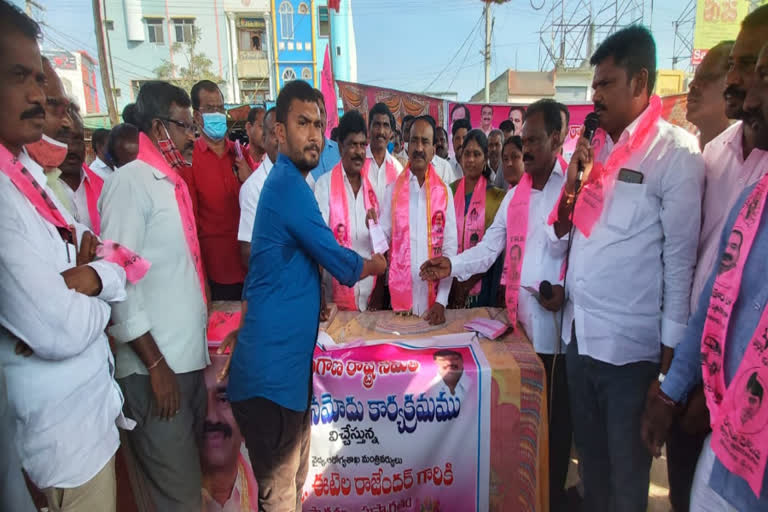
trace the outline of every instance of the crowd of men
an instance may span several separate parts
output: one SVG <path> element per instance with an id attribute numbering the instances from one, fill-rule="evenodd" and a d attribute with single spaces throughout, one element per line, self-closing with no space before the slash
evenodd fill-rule
<path id="1" fill-rule="evenodd" d="M 768 510 L 768 406 L 762 402 L 768 381 L 768 259 L 768 216 L 763 212 L 768 194 L 768 5 L 756 9 L 743 20 L 737 40 L 721 42 L 707 53 L 690 84 L 687 117 L 699 129 L 699 138 L 661 118 L 661 101 L 654 93 L 657 46 L 645 27 L 628 27 L 606 38 L 593 54 L 593 100 L 600 127 L 585 130 L 569 163 L 562 155 L 570 118 L 567 106 L 547 98 L 512 110 L 497 129 L 486 107 L 475 129 L 463 104 L 450 113 L 450 134 L 428 115 L 395 117 L 385 104 L 346 113 L 328 139 L 324 95 L 301 80 L 284 84 L 273 109 L 251 108 L 246 125 L 248 145 L 232 140 L 222 93 L 214 82 L 200 81 L 189 92 L 162 81 L 147 82 L 123 113 L 124 124 L 92 133 L 94 160 L 87 165 L 83 120 L 49 61 L 40 55 L 40 26 L 5 0 L 0 0 L 0 110 L 6 114 L 0 126 L 0 401 L 0 509 L 35 511 L 30 494 L 42 493 L 50 511 L 116 511 L 115 453 L 120 445 L 127 451 L 135 499 L 140 510 L 244 510 L 299 511 L 308 468 L 312 358 L 319 322 L 327 317 L 327 304 L 358 311 L 389 309 L 437 325 L 446 322 L 446 308 L 503 307 L 511 326 L 524 329 L 545 368 L 548 390 L 550 507 L 570 510 L 565 485 L 573 445 L 578 456 L 584 511 L 646 511 L 652 458 L 665 446 L 673 510 Z M 213 301 L 241 300 L 241 326 L 226 337 L 212 367 L 205 332 Z M 234 437 L 230 476 L 203 487 L 203 469 L 221 467 L 206 452 L 217 436 Z M 258 496 L 251 500 L 238 472 L 240 438 L 246 443 Z M 229 402 L 235 425 L 221 422 L 217 400 Z"/>

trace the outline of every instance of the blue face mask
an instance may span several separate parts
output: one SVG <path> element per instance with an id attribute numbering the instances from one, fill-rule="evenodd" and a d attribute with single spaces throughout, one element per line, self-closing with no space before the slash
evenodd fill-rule
<path id="1" fill-rule="evenodd" d="M 216 141 L 223 139 L 226 135 L 227 131 L 227 122 L 226 115 L 222 113 L 216 112 L 214 113 L 206 113 L 202 114 L 203 120 L 203 131 L 207 136 Z"/>
<path id="2" fill-rule="evenodd" d="M 394 145 L 395 146 L 393 142 L 389 142 L 387 145 L 387 151 L 390 153 L 392 153 L 394 149 Z"/>

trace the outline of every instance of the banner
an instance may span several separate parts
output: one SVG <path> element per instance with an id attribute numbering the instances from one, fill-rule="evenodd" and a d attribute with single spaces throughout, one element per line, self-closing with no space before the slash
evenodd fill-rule
<path id="1" fill-rule="evenodd" d="M 432 116 L 440 126 L 443 122 L 443 100 L 427 96 L 361 84 L 340 81 L 336 81 L 342 101 L 344 112 L 352 110 L 358 110 L 366 120 L 370 109 L 377 103 L 381 102 L 386 104 L 394 116 L 399 130 L 402 119 L 407 115 L 418 116 L 427 114 Z"/>
<path id="2" fill-rule="evenodd" d="M 694 40 L 691 64 L 696 66 L 702 61 L 708 50 L 724 40 L 735 40 L 738 34 L 741 21 L 749 12 L 751 0 L 698 0 L 697 5 L 694 32 Z"/>
<path id="3" fill-rule="evenodd" d="M 338 346 L 329 351 L 317 346 L 313 363 L 314 394 L 311 406 L 312 427 L 309 472 L 303 491 L 303 512 L 459 510 L 463 512 L 488 510 L 490 439 L 490 368 L 472 333 L 353 347 Z"/>

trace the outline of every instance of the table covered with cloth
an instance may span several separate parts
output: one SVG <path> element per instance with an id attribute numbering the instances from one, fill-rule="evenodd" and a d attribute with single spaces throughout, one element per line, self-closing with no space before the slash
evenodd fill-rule
<path id="1" fill-rule="evenodd" d="M 545 396 L 547 386 L 544 368 L 521 327 L 494 341 L 482 338 L 480 345 L 491 367 L 491 396 L 490 511 L 549 511 L 548 494 L 548 419 Z M 375 324 L 382 316 L 393 315 L 392 311 L 368 312 L 339 311 L 324 329 L 338 345 L 359 340 L 396 340 L 402 336 L 375 331 Z M 506 311 L 494 308 L 473 308 L 475 309 L 446 310 L 446 323 L 442 328 L 422 334 L 407 334 L 408 339 L 465 332 L 464 324 L 474 318 L 492 318 L 507 322 Z"/>

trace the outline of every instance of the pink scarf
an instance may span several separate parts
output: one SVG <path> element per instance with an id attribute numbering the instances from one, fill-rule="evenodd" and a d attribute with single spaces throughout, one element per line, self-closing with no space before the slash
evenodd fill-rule
<path id="1" fill-rule="evenodd" d="M 506 228 L 507 236 L 505 260 L 502 276 L 502 284 L 506 286 L 505 293 L 505 301 L 507 308 L 509 323 L 516 330 L 521 273 L 527 237 L 530 201 L 532 189 L 532 179 L 530 174 L 524 173 L 514 192 L 507 209 L 507 221 Z"/>
<path id="2" fill-rule="evenodd" d="M 413 307 L 410 236 L 409 227 L 410 181 L 410 165 L 396 178 L 392 200 L 392 239 L 390 255 L 389 284 L 393 311 L 411 311 Z M 429 258 L 442 255 L 447 203 L 447 189 L 436 173 L 433 165 L 429 164 L 423 185 L 425 189 L 427 205 L 428 252 Z M 429 286 L 428 308 L 432 306 L 436 299 L 438 282 L 431 282 Z"/>
<path id="3" fill-rule="evenodd" d="M 473 245 L 477 245 L 483 238 L 485 229 L 485 210 L 487 181 L 485 177 L 481 175 L 473 190 L 470 202 L 469 213 L 465 219 L 465 183 L 466 177 L 461 179 L 456 191 L 454 205 L 456 216 L 458 231 L 458 253 L 461 253 L 473 246 L 471 238 L 473 234 L 479 236 Z M 470 295 L 474 296 L 479 294 L 483 284 L 479 282 L 470 290 Z"/>
<path id="4" fill-rule="evenodd" d="M 398 175 L 397 170 L 394 163 L 394 157 L 387 152 L 384 160 L 386 175 L 386 181 L 387 185 L 388 185 L 395 181 Z M 375 159 L 372 157 L 367 159 L 369 163 Z M 368 164 L 365 168 L 368 169 Z M 367 170 L 366 173 L 367 176 Z"/>
<path id="5" fill-rule="evenodd" d="M 704 389 L 710 414 L 712 429 L 711 447 L 724 467 L 745 479 L 757 497 L 760 497 L 768 453 L 768 438 L 764 430 L 768 421 L 768 308 L 764 309 L 757 327 L 729 386 L 725 386 L 724 367 L 728 328 L 733 307 L 738 298 L 744 269 L 762 217 L 768 195 L 768 173 L 758 183 L 741 208 L 727 243 L 740 243 L 736 261 L 722 261 L 715 280 L 703 330 L 701 352 Z"/>
<path id="6" fill-rule="evenodd" d="M 85 174 L 85 179 L 82 185 L 85 187 L 85 192 L 88 211 L 91 222 L 93 232 L 98 236 L 100 235 L 100 213 L 98 209 L 98 202 L 104 183 L 103 179 L 96 175 L 84 162 L 82 167 Z"/>
<path id="7" fill-rule="evenodd" d="M 53 225 L 71 232 L 71 227 L 58 209 L 53 201 L 47 193 L 44 188 L 40 186 L 34 178 L 18 159 L 11 154 L 4 145 L 0 145 L 0 168 L 16 187 L 30 202 L 39 214 L 46 220 Z"/>
<path id="8" fill-rule="evenodd" d="M 181 157 L 176 148 L 163 148 L 163 155 L 143 132 L 139 134 L 139 152 L 137 158 L 164 174 L 174 187 L 176 201 L 178 206 L 185 238 L 195 267 L 199 278 L 203 300 L 207 302 L 205 287 L 206 282 L 198 239 L 196 225 L 190 197 L 186 184 L 179 174 L 170 168 L 178 169 L 184 165 L 179 161 Z M 169 155 L 172 163 L 166 161 L 165 153 Z"/>
<path id="9" fill-rule="evenodd" d="M 330 195 L 330 226 L 333 231 L 338 243 L 342 246 L 351 249 L 351 228 L 346 190 L 344 180 L 342 163 L 340 162 L 331 170 Z M 341 285 L 334 277 L 332 281 L 333 299 L 335 304 L 342 310 L 358 311 L 353 288 Z M 360 191 L 363 195 L 366 213 L 373 208 L 378 218 L 380 212 L 377 198 L 368 178 L 368 172 L 371 161 L 367 159 L 361 172 L 362 187 Z M 344 236 L 340 235 L 339 227 L 344 227 Z"/>
<path id="10" fill-rule="evenodd" d="M 606 196 L 613 189 L 619 171 L 633 154 L 645 145 L 656 126 L 661 116 L 662 107 L 660 97 L 654 94 L 650 99 L 649 105 L 639 117 L 637 126 L 633 133 L 615 146 L 605 162 L 594 161 L 592 169 L 586 181 L 581 188 L 574 208 L 573 223 L 585 237 L 589 238 L 593 228 L 601 216 L 604 207 Z M 600 127 L 596 132 L 592 142 L 595 160 L 599 155 L 606 142 L 607 133 Z M 558 200 L 548 218 L 548 223 L 552 224 L 557 221 L 560 200 Z M 565 185 L 561 194 L 561 199 L 565 189 Z"/>

